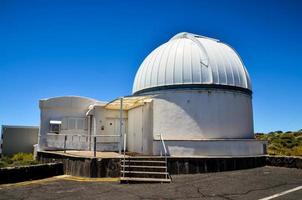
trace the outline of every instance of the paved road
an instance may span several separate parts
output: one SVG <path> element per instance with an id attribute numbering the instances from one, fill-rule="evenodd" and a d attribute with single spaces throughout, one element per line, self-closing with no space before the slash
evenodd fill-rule
<path id="1" fill-rule="evenodd" d="M 230 199 L 259 199 L 273 195 L 302 185 L 302 170 L 294 169 L 271 167 L 263 167 L 252 169 L 225 172 L 188 175 L 181 175 L 173 176 L 173 183 L 169 184 L 120 184 L 116 182 L 87 181 L 83 180 L 81 181 L 69 180 L 65 178 L 54 179 L 36 182 L 25 185 L 20 185 L 0 186 L 0 199 L 6 200 L 11 199 L 64 199 L 68 200 L 85 199 L 143 199 L 209 199 L 213 200 Z M 302 189 L 274 199 L 279 200 L 293 200 L 302 199 Z"/>

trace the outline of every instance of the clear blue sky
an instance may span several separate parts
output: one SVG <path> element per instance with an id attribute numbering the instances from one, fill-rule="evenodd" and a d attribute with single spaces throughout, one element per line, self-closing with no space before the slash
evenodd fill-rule
<path id="1" fill-rule="evenodd" d="M 11 0 L 0 0 L 0 124 L 21 125 L 39 125 L 39 119 L 38 100 L 42 98 L 67 95 L 80 95 L 108 101 L 120 96 L 131 94 L 132 85 L 135 74 L 140 64 L 148 53 L 178 32 L 191 32 L 219 39 L 233 46 L 240 54 L 252 78 L 254 92 L 253 96 L 255 131 L 267 132 L 273 130 L 296 130 L 302 128 L 302 68 L 301 64 L 302 56 L 302 1 L 268 1 L 196 1 L 185 0 L 181 1 L 142 1 L 60 0 L 15 1 Z"/>

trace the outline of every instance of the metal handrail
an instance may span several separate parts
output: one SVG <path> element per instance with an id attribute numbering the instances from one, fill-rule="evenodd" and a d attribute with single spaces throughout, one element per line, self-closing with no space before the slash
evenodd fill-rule
<path id="1" fill-rule="evenodd" d="M 125 177 L 125 163 L 126 153 L 125 155 L 126 151 L 126 132 L 124 135 L 124 142 L 123 151 L 124 149 L 123 156 L 123 177 Z"/>
<path id="2" fill-rule="evenodd" d="M 168 172 L 167 167 L 168 169 L 167 156 L 167 151 L 163 136 L 162 135 L 160 132 L 160 139 L 162 143 L 164 150 L 165 161 L 166 167 L 166 179 L 168 179 Z"/>
<path id="3" fill-rule="evenodd" d="M 59 133 L 61 134 L 51 133 L 47 133 L 47 135 L 51 136 L 55 136 L 64 137 L 64 141 L 63 148 L 65 154 L 67 149 L 66 147 L 67 137 L 71 137 L 72 143 L 73 141 L 73 137 L 79 137 L 79 142 L 81 137 L 87 138 L 86 139 L 86 142 L 90 142 L 87 139 L 88 138 L 93 138 L 93 153 L 95 158 L 96 156 L 96 142 L 97 144 L 96 138 L 99 137 L 120 137 L 120 135 L 103 135 L 105 134 L 99 135 L 92 135 L 76 134 L 65 134 Z"/>
<path id="4" fill-rule="evenodd" d="M 77 136 L 86 137 L 90 137 L 88 135 L 80 134 L 66 134 L 58 133 L 60 134 L 52 133 L 48 133 L 45 135 L 59 136 Z"/>
<path id="5" fill-rule="evenodd" d="M 88 136 L 90 135 L 78 134 L 60 134 L 62 133 L 58 134 L 52 133 L 47 133 L 47 135 L 60 136 L 73 136 L 88 137 L 120 137 L 120 135 L 107 135 L 101 134 L 103 135 L 92 135 Z"/>

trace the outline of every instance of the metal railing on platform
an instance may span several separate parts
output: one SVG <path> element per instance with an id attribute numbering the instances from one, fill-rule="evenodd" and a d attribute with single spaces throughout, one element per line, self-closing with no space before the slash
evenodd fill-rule
<path id="1" fill-rule="evenodd" d="M 66 150 L 74 150 L 77 148 L 68 148 L 67 146 L 67 142 L 77 144 L 83 142 L 87 144 L 87 149 L 90 149 L 90 145 L 92 142 L 93 146 L 93 153 L 94 157 L 96 157 L 97 147 L 97 138 L 103 138 L 107 137 L 112 138 L 117 138 L 117 142 L 112 142 L 115 143 L 119 143 L 119 138 L 122 136 L 118 135 L 91 135 L 91 136 L 80 134 L 62 134 L 48 133 L 47 136 L 52 136 L 57 138 L 53 140 L 56 142 L 60 141 L 63 142 L 63 148 L 65 154 L 66 152 Z M 61 148 L 62 148 L 60 145 L 54 146 L 56 145 L 52 145 L 52 147 Z M 84 141 L 82 140 L 81 139 L 81 138 L 85 138 Z M 100 141 L 100 145 L 102 145 L 102 141 Z M 62 140 L 59 138 L 64 137 Z M 78 139 L 74 139 L 77 137 L 78 137 Z M 70 140 L 68 139 L 71 138 Z"/>

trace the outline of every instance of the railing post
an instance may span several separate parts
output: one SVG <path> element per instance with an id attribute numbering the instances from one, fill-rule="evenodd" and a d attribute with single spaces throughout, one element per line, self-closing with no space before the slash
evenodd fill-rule
<path id="1" fill-rule="evenodd" d="M 124 153 L 123 162 L 123 177 L 125 177 L 125 159 L 126 145 L 126 136 L 127 136 L 125 132 L 124 137 L 124 142 L 123 151 L 124 149 L 123 155 Z"/>
<path id="2" fill-rule="evenodd" d="M 96 136 L 94 136 L 94 157 L 96 157 Z"/>
<path id="3" fill-rule="evenodd" d="M 67 135 L 65 135 L 64 138 L 64 153 L 66 153 L 66 147 Z"/>
<path id="4" fill-rule="evenodd" d="M 124 145 L 123 143 L 124 147 L 123 145 L 124 154 L 125 156 L 126 146 L 126 140 L 127 134 L 125 132 L 124 137 Z"/>
<path id="5" fill-rule="evenodd" d="M 166 167 L 166 171 L 165 169 L 166 173 L 166 179 L 168 179 L 168 171 L 167 167 L 168 169 L 167 155 L 167 151 L 164 140 L 162 134 L 160 134 L 160 139 L 162 143 L 164 150 L 165 159 Z"/>
<path id="6" fill-rule="evenodd" d="M 122 137 L 123 125 L 123 98 L 120 98 L 120 125 L 119 129 L 120 127 L 119 132 L 120 137 L 119 140 L 119 154 L 121 154 Z"/>

